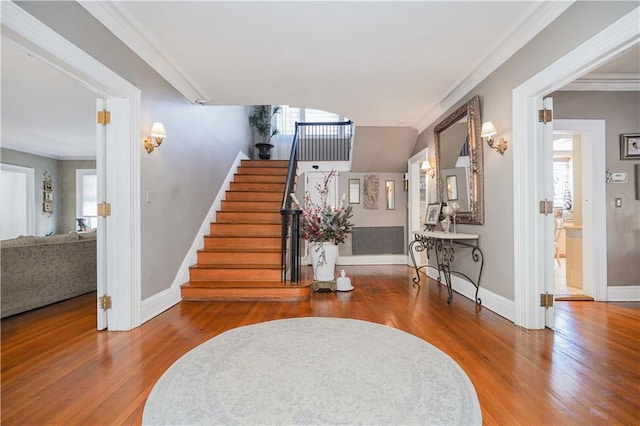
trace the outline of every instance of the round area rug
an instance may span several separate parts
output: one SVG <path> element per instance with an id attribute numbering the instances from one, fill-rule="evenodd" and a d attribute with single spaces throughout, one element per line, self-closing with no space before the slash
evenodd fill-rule
<path id="1" fill-rule="evenodd" d="M 360 320 L 312 317 L 273 321 L 232 329 L 198 346 L 176 361 L 156 383 L 146 402 L 143 415 L 143 425 L 183 424 L 459 424 L 482 424 L 480 405 L 473 385 L 459 365 L 443 352 L 417 337 L 393 328 Z"/>

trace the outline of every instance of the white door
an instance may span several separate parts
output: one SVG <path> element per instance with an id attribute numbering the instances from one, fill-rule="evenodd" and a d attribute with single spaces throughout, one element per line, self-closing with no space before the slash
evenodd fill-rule
<path id="1" fill-rule="evenodd" d="M 20 235 L 35 235 L 35 173 L 33 168 L 4 164 L 0 164 L 0 239 L 9 239 L 17 237 Z"/>
<path id="2" fill-rule="evenodd" d="M 102 309 L 99 302 L 101 297 L 109 294 L 107 287 L 107 240 L 106 236 L 107 228 L 107 222 L 105 217 L 98 216 L 97 221 L 97 300 L 97 330 L 105 330 L 108 326 L 108 310 Z M 97 195 L 98 202 L 103 201 L 106 199 L 106 139 L 106 132 L 107 126 L 97 123 L 96 132 L 97 147 L 96 154 Z M 97 112 L 102 111 L 106 109 L 106 101 L 103 99 L 97 99 Z"/>
<path id="3" fill-rule="evenodd" d="M 547 123 L 538 123 L 542 128 L 543 141 L 542 152 L 542 177 L 541 182 L 542 186 L 541 199 L 546 200 L 550 200 L 552 205 L 554 191 L 553 182 L 553 122 Z M 542 219 L 544 223 L 542 228 L 545 232 L 543 255 L 545 261 L 540 263 L 544 266 L 544 291 L 549 294 L 554 295 L 554 232 L 555 224 L 554 220 L 553 209 L 550 212 L 543 215 Z M 555 312 L 553 306 L 545 308 L 545 326 L 552 329 L 555 327 Z M 542 108 L 553 111 L 553 99 L 549 97 L 542 100 Z"/>

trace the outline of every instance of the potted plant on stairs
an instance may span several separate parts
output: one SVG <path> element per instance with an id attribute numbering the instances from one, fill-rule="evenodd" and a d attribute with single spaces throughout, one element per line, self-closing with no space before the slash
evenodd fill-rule
<path id="1" fill-rule="evenodd" d="M 248 118 L 250 126 L 256 129 L 256 131 L 261 138 L 261 142 L 254 144 L 259 150 L 259 159 L 270 159 L 273 146 L 270 142 L 271 138 L 279 133 L 279 130 L 273 126 L 272 121 L 273 117 L 281 111 L 281 107 L 278 105 L 259 105 L 254 107 L 254 111 Z"/>

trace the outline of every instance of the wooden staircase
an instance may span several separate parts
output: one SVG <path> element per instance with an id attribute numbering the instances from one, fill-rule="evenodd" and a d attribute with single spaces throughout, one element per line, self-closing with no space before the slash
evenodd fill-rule
<path id="1" fill-rule="evenodd" d="M 190 281 L 181 286 L 182 300 L 267 300 L 290 301 L 307 300 L 310 295 L 310 283 L 297 285 L 283 284 L 281 280 L 281 216 L 280 212 L 288 165 L 288 161 L 243 160 L 216 216 L 216 222 L 210 224 L 210 234 L 204 237 L 204 249 L 198 251 L 197 264 L 190 267 Z"/>

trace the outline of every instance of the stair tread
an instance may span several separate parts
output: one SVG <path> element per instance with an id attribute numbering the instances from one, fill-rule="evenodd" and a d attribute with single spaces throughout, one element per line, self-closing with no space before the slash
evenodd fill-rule
<path id="1" fill-rule="evenodd" d="M 264 280 L 256 281 L 224 281 L 209 280 L 205 281 L 190 281 L 182 285 L 183 288 L 270 288 L 293 287 L 297 287 L 299 286 L 284 285 L 279 281 L 268 281 Z"/>
<path id="2" fill-rule="evenodd" d="M 271 239 L 276 238 L 280 239 L 281 237 L 280 233 L 276 234 L 278 235 L 256 235 L 258 236 L 252 235 L 248 235 L 226 234 L 218 234 L 214 235 L 210 234 L 204 236 L 204 238 L 243 238 L 247 239 L 251 238 L 252 239 L 269 238 Z"/>

